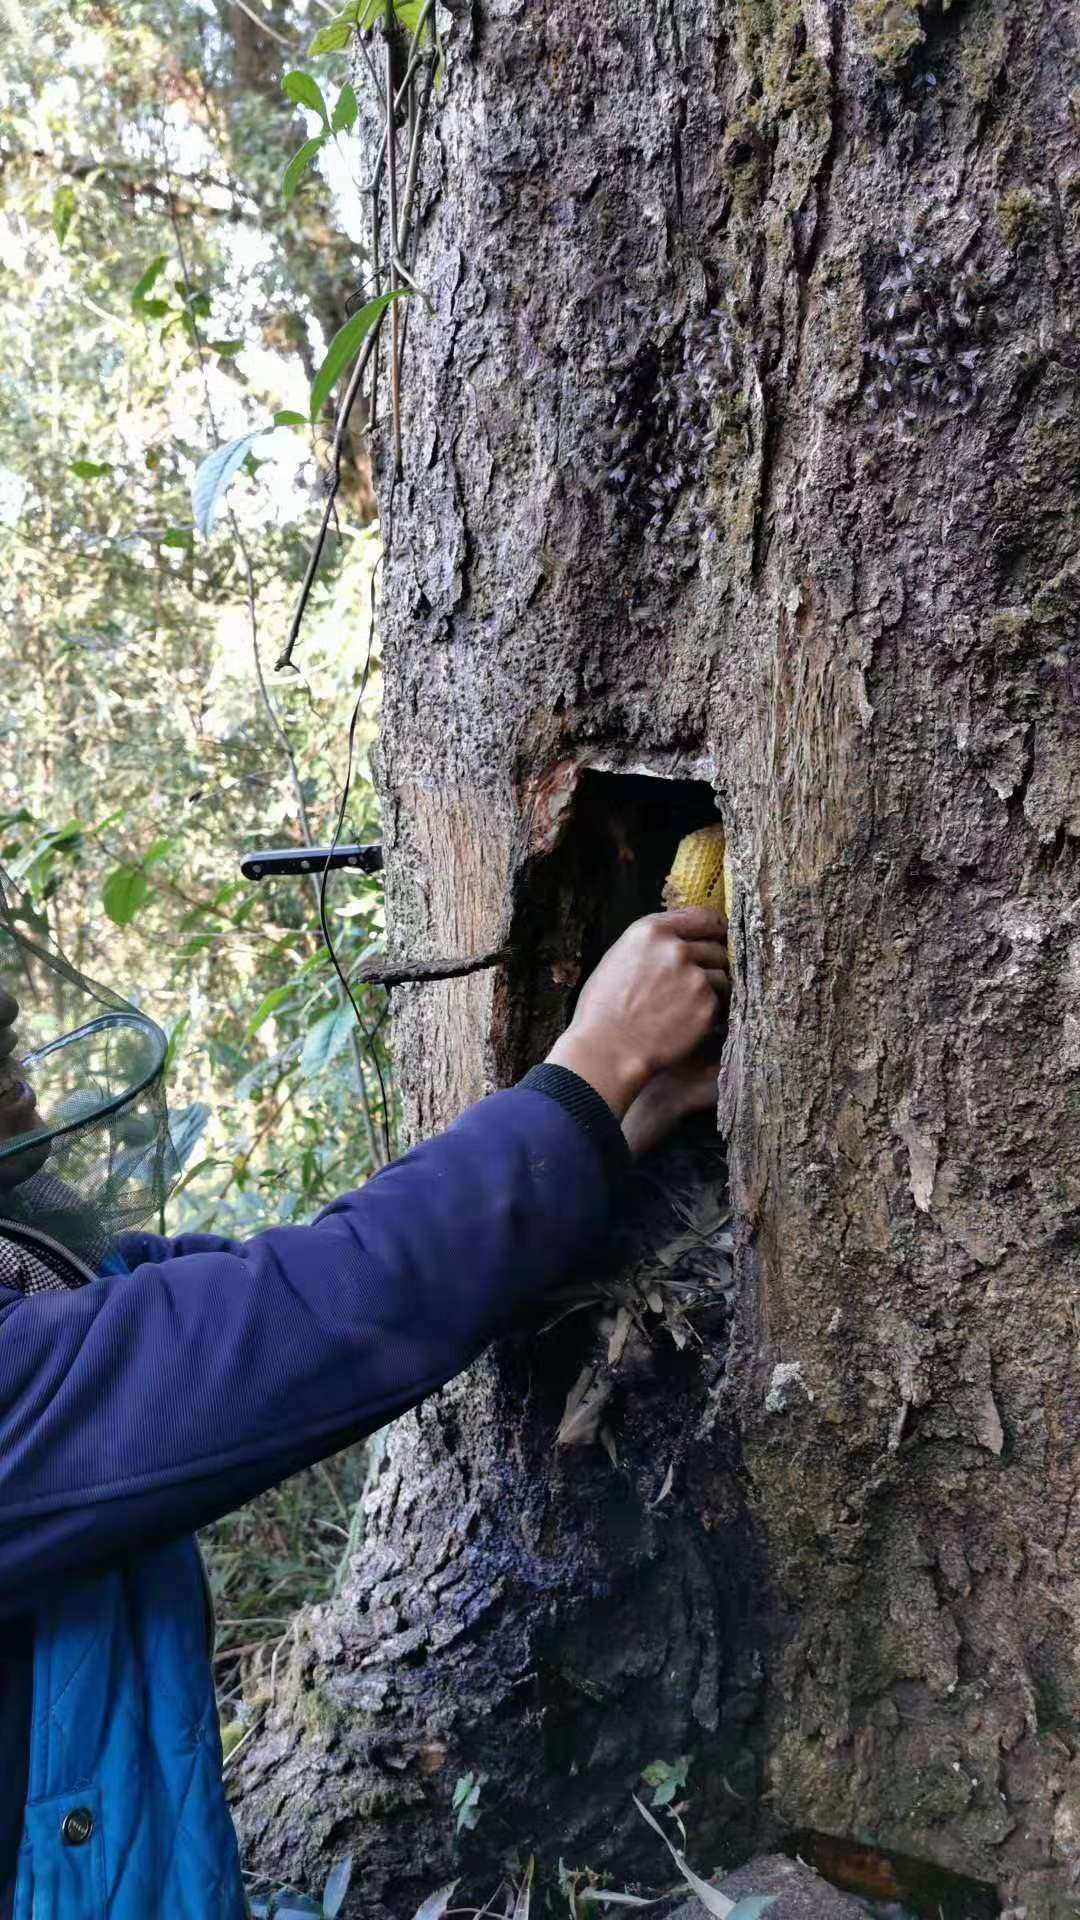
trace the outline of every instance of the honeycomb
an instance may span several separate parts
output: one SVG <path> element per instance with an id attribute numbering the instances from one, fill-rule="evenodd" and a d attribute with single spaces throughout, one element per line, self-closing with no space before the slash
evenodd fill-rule
<path id="1" fill-rule="evenodd" d="M 664 905 L 668 908 L 698 907 L 711 909 L 729 916 L 731 897 L 731 875 L 723 827 L 717 823 L 692 832 L 681 840 L 663 890 Z"/>

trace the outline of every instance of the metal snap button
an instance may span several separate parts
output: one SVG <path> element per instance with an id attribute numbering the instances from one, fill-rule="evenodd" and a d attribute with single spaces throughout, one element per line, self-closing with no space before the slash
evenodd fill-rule
<path id="1" fill-rule="evenodd" d="M 72 1847 L 84 1845 L 92 1835 L 94 1823 L 92 1814 L 88 1808 L 76 1808 L 67 1813 L 62 1823 L 61 1836 L 64 1844 Z"/>

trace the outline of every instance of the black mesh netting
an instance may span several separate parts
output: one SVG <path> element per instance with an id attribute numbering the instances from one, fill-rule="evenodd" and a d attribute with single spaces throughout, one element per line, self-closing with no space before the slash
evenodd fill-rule
<path id="1" fill-rule="evenodd" d="M 115 992 L 90 980 L 52 946 L 39 916 L 0 870 L 0 1216 L 49 1234 L 86 1262 L 96 1263 L 119 1232 L 159 1214 L 178 1168 L 169 1132 L 163 1082 L 167 1038 L 158 1026 Z"/>

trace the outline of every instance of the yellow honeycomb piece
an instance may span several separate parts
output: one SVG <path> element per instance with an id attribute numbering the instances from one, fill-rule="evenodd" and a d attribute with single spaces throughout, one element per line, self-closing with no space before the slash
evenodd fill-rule
<path id="1" fill-rule="evenodd" d="M 731 896 L 731 871 L 727 854 L 723 827 L 719 824 L 704 827 L 683 837 L 663 889 L 663 899 L 666 908 L 708 908 L 729 915 Z"/>

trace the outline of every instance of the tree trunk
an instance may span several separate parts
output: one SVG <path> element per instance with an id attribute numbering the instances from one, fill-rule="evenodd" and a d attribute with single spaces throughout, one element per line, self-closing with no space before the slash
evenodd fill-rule
<path id="1" fill-rule="evenodd" d="M 720 802 L 736 868 L 735 993 L 721 1092 L 736 1222 L 736 1326 L 728 1341 L 716 1143 L 686 1142 L 627 1205 L 622 1299 L 651 1296 L 642 1334 L 591 1310 L 500 1350 L 394 1430 L 341 1598 L 302 1621 L 289 1677 L 241 1769 L 240 1826 L 259 1865 L 297 1877 L 355 1843 L 365 1917 L 400 1920 L 441 1877 L 488 1874 L 514 1851 L 663 1884 L 666 1857 L 629 1800 L 644 1765 L 689 1754 L 690 1853 L 704 1868 L 802 1828 L 874 1842 L 1043 1902 L 1080 1878 L 1076 1296 L 1080 1153 L 1080 776 L 1077 759 L 1077 212 L 1072 11 L 1005 0 L 682 0 L 610 10 L 478 0 L 454 34 L 438 124 L 440 178 L 419 260 L 434 311 L 414 303 L 388 581 L 382 766 L 392 944 L 409 958 L 511 951 L 508 964 L 395 992 L 396 1043 L 411 1135 L 426 1134 L 539 1057 L 568 1011 L 582 968 L 625 919 L 652 905 L 678 834 Z M 449 1797 L 465 1772 L 484 1772 L 477 1827 L 454 1846 Z M 568 1391 L 582 1378 L 594 1444 L 554 1446 Z"/>

